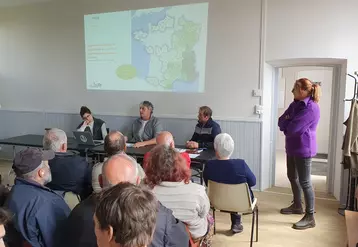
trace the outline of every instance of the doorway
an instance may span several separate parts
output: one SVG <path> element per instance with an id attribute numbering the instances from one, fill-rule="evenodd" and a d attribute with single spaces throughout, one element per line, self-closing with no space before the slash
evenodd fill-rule
<path id="1" fill-rule="evenodd" d="M 321 86 L 322 94 L 319 104 L 320 108 L 321 116 L 317 129 L 317 145 L 318 151 L 316 156 L 312 160 L 312 168 L 311 175 L 313 187 L 316 192 L 323 192 L 327 193 L 327 180 L 329 168 L 329 153 L 330 123 L 332 99 L 333 75 L 333 67 L 311 66 L 298 66 L 296 67 L 286 67 L 278 68 L 278 82 L 277 89 L 278 91 L 276 105 L 277 118 L 282 115 L 292 101 L 293 98 L 291 90 L 295 81 L 300 78 L 307 78 Z M 287 169 L 286 167 L 285 138 L 284 134 L 277 128 L 275 155 L 276 154 L 274 187 L 290 188 L 290 183 L 286 174 Z"/>

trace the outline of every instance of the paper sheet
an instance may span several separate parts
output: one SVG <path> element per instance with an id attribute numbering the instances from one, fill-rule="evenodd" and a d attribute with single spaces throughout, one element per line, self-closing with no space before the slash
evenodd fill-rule
<path id="1" fill-rule="evenodd" d="M 186 149 L 176 148 L 176 151 L 182 153 L 186 151 Z"/>
<path id="2" fill-rule="evenodd" d="M 129 147 L 133 147 L 134 145 L 134 143 L 126 143 L 126 146 Z"/>
<path id="3" fill-rule="evenodd" d="M 201 154 L 189 154 L 190 159 L 191 158 L 195 158 L 199 156 Z"/>

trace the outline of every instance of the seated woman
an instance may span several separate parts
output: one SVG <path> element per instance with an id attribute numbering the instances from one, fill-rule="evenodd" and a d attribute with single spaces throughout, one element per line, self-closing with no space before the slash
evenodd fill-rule
<path id="1" fill-rule="evenodd" d="M 106 137 L 107 133 L 106 125 L 104 121 L 98 118 L 94 118 L 92 115 L 91 111 L 88 107 L 84 106 L 82 106 L 80 110 L 80 115 L 83 121 L 77 128 L 78 131 L 86 131 L 91 132 L 94 140 L 102 140 Z"/>
<path id="2" fill-rule="evenodd" d="M 159 201 L 166 207 L 173 211 L 173 215 L 187 225 L 193 239 L 195 240 L 199 240 L 206 235 L 209 229 L 208 217 L 209 215 L 210 205 L 209 200 L 205 191 L 205 187 L 201 185 L 190 182 L 191 170 L 187 167 L 185 159 L 174 149 L 165 145 L 159 145 L 152 149 L 148 165 L 145 170 L 146 175 L 145 182 L 153 191 Z"/>
<path id="3" fill-rule="evenodd" d="M 244 160 L 240 159 L 230 159 L 231 156 L 234 150 L 234 142 L 231 136 L 227 133 L 223 133 L 216 136 L 214 140 L 214 147 L 217 159 L 218 160 L 211 160 L 206 163 L 203 175 L 205 183 L 208 184 L 208 180 L 220 183 L 229 184 L 236 184 L 247 183 L 250 187 L 251 196 L 253 199 L 253 194 L 251 190 L 251 187 L 255 186 L 256 182 L 256 178 Z M 233 233 L 240 233 L 243 231 L 243 227 L 241 223 L 241 215 L 232 213 L 231 216 L 231 229 Z"/>
<path id="4" fill-rule="evenodd" d="M 141 147 L 156 144 L 156 137 L 163 129 L 159 119 L 153 116 L 153 112 L 154 108 L 152 103 L 148 101 L 143 101 L 140 105 L 139 109 L 140 117 L 134 121 L 127 137 L 129 143 L 135 143 L 134 147 Z"/>

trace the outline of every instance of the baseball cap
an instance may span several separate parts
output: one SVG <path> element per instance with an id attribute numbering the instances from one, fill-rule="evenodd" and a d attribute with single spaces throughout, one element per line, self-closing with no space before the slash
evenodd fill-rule
<path id="1" fill-rule="evenodd" d="M 13 165 L 12 167 L 16 174 L 26 174 L 34 170 L 38 167 L 39 167 L 42 162 L 43 161 L 47 161 L 52 159 L 56 156 L 55 155 L 54 151 L 50 150 L 44 150 L 36 148 L 27 148 L 17 153 L 13 161 Z"/>

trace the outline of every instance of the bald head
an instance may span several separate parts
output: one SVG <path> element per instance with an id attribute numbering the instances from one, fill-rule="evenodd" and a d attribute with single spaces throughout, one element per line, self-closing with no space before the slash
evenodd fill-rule
<path id="1" fill-rule="evenodd" d="M 131 157 L 125 154 L 117 154 L 112 156 L 104 162 L 104 164 L 102 168 L 102 172 L 103 188 L 110 187 L 122 182 L 129 182 L 135 184 L 139 182 L 138 175 L 137 162 Z"/>
<path id="2" fill-rule="evenodd" d="M 164 132 L 160 132 L 160 133 L 156 138 L 156 143 L 159 145 L 164 145 L 169 146 L 173 148 L 175 147 L 173 135 L 170 132 L 166 131 L 162 131 Z"/>
<path id="3" fill-rule="evenodd" d="M 110 156 L 114 155 L 121 152 L 125 152 L 126 150 L 126 143 L 124 135 L 121 132 L 117 131 L 111 131 L 105 138 L 104 145 L 104 149 L 106 153 Z"/>

